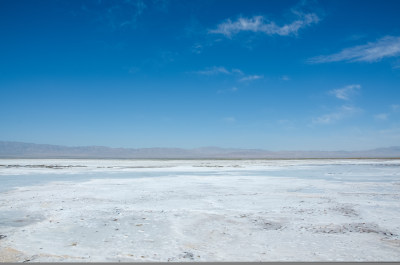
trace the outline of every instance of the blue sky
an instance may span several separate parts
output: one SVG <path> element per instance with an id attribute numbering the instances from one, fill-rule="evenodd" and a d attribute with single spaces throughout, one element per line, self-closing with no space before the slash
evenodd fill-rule
<path id="1" fill-rule="evenodd" d="M 204 146 L 255 148 L 274 150 L 355 150 L 400 145 L 400 1 L 222 1 L 123 0 L 119 1 L 94 0 L 80 1 L 16 1 L 0 1 L 0 140 L 69 145 L 102 145 L 116 147 L 173 147 L 192 148 Z"/>

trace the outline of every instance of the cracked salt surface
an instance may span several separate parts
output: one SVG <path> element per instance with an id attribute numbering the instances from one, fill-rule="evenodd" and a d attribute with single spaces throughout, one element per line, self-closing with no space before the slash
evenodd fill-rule
<path id="1" fill-rule="evenodd" d="M 32 160 L 2 159 L 0 163 L 0 261 L 64 261 L 237 261 L 400 261 L 400 160 L 180 160 Z"/>

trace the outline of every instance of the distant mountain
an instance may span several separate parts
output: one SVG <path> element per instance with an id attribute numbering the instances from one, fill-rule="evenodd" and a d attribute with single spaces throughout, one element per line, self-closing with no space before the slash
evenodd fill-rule
<path id="1" fill-rule="evenodd" d="M 132 159 L 196 159 L 203 158 L 236 159 L 251 159 L 256 158 L 273 159 L 284 158 L 282 159 L 299 158 L 400 158 L 400 147 L 395 147 L 381 148 L 363 151 L 271 151 L 259 149 L 241 149 L 210 147 L 205 147 L 192 149 L 170 148 L 142 148 L 138 149 L 128 148 L 113 148 L 101 146 L 91 146 L 71 147 L 55 145 L 26 143 L 18 142 L 0 141 L 0 158 L 109 158 Z"/>

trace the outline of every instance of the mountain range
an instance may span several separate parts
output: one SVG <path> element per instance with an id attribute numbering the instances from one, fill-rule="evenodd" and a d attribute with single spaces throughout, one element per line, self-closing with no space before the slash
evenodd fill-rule
<path id="1" fill-rule="evenodd" d="M 0 141 L 0 158 L 66 158 L 131 159 L 234 159 L 268 159 L 315 158 L 400 158 L 400 146 L 374 149 L 362 151 L 271 151 L 259 149 L 244 149 L 230 148 L 206 147 L 190 149 L 174 148 L 114 148 L 102 146 L 82 146 L 72 147 L 57 145 L 27 143 L 6 141 Z"/>

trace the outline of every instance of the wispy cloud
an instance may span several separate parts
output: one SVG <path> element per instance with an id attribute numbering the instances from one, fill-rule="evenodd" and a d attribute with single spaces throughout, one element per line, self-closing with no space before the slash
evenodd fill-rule
<path id="1" fill-rule="evenodd" d="M 209 76 L 216 75 L 231 75 L 240 80 L 238 81 L 251 81 L 264 78 L 264 76 L 262 75 L 247 75 L 241 70 L 236 68 L 229 70 L 226 68 L 222 66 L 212 66 L 214 67 L 209 67 L 203 70 L 192 72 L 193 73 L 201 75 L 205 75 Z"/>
<path id="2" fill-rule="evenodd" d="M 223 121 L 229 123 L 235 123 L 236 122 L 236 118 L 234 117 L 227 117 L 223 118 Z"/>
<path id="3" fill-rule="evenodd" d="M 249 75 L 247 76 L 246 76 L 240 79 L 239 81 L 251 81 L 259 79 L 263 79 L 265 77 L 262 75 Z"/>
<path id="4" fill-rule="evenodd" d="M 391 115 L 396 115 L 396 111 L 397 113 L 400 109 L 400 105 L 397 104 L 393 104 L 389 106 L 389 112 L 373 115 L 373 118 L 378 121 L 385 121 L 390 119 Z"/>
<path id="5" fill-rule="evenodd" d="M 295 123 L 291 120 L 285 119 L 281 119 L 277 121 L 277 124 L 282 128 L 287 130 L 291 130 L 296 129 Z"/>
<path id="6" fill-rule="evenodd" d="M 132 28 L 136 27 L 137 20 L 142 14 L 147 7 L 147 5 L 141 0 L 131 1 L 133 0 L 128 0 L 126 1 L 115 2 L 113 1 L 92 1 L 94 2 L 86 1 L 83 5 L 82 3 L 81 9 L 84 13 L 93 17 L 95 22 L 105 25 L 110 29 L 115 30 L 119 30 L 125 28 L 131 27 Z"/>
<path id="7" fill-rule="evenodd" d="M 237 87 L 233 87 L 231 88 L 218 90 L 217 92 L 218 94 L 229 93 L 233 93 L 238 91 L 238 88 Z"/>
<path id="8" fill-rule="evenodd" d="M 385 113 L 380 113 L 382 114 L 378 114 L 374 115 L 375 120 L 386 121 L 388 118 L 389 114 Z"/>
<path id="9" fill-rule="evenodd" d="M 367 36 L 366 34 L 353 34 L 348 37 L 344 39 L 346 40 L 344 41 L 357 41 L 361 39 L 365 39 Z"/>
<path id="10" fill-rule="evenodd" d="M 231 71 L 233 74 L 244 75 L 243 71 L 242 71 L 239 69 L 232 69 L 232 71 Z"/>
<path id="11" fill-rule="evenodd" d="M 226 68 L 221 66 L 217 67 L 218 66 L 212 66 L 214 67 L 209 67 L 204 70 L 196 71 L 195 73 L 202 75 L 212 75 L 225 74 L 229 75 L 233 73 L 232 72 L 227 70 Z"/>
<path id="12" fill-rule="evenodd" d="M 343 119 L 348 118 L 356 114 L 361 112 L 361 109 L 357 108 L 353 106 L 345 105 L 343 105 L 335 111 L 318 117 L 312 119 L 312 123 L 315 124 L 320 124 L 324 125 L 331 124 Z"/>
<path id="13" fill-rule="evenodd" d="M 193 44 L 189 47 L 189 51 L 195 54 L 200 54 L 204 51 L 213 46 L 222 40 L 222 38 L 216 38 L 208 33 L 208 29 L 203 26 L 198 19 L 193 16 L 192 15 L 187 25 L 184 27 L 183 34 L 180 38 L 187 38 Z"/>
<path id="14" fill-rule="evenodd" d="M 171 63 L 173 63 L 179 55 L 179 53 L 171 51 L 165 51 L 159 50 L 161 51 L 154 51 L 153 56 L 149 57 L 145 60 L 143 62 L 147 67 L 151 67 L 155 69 L 159 69 L 163 68 Z"/>
<path id="15" fill-rule="evenodd" d="M 316 14 L 312 13 L 305 14 L 300 12 L 292 11 L 297 15 L 298 19 L 288 24 L 283 25 L 279 26 L 273 21 L 269 21 L 263 16 L 254 16 L 249 18 L 241 17 L 234 21 L 228 19 L 218 25 L 215 29 L 209 30 L 209 33 L 214 34 L 222 34 L 229 38 L 233 37 L 231 36 L 243 32 L 259 32 L 263 33 L 267 35 L 276 35 L 283 36 L 296 35 L 300 29 L 319 22 L 319 18 Z"/>
<path id="16" fill-rule="evenodd" d="M 329 91 L 329 94 L 333 95 L 337 98 L 343 100 L 350 100 L 350 97 L 356 93 L 361 89 L 361 85 L 357 84 L 352 84 L 354 85 L 349 85 L 345 87 L 338 89 L 336 89 Z"/>
<path id="17" fill-rule="evenodd" d="M 290 77 L 286 75 L 284 75 L 279 78 L 284 81 L 289 81 L 290 79 Z"/>
<path id="18" fill-rule="evenodd" d="M 379 134 L 384 136 L 384 138 L 394 138 L 400 140 L 400 128 L 398 128 L 394 127 L 396 128 L 392 128 L 381 130 L 378 131 Z"/>
<path id="19" fill-rule="evenodd" d="M 390 107 L 392 111 L 395 111 L 393 112 L 400 110 L 400 105 L 396 104 L 392 104 Z"/>
<path id="20" fill-rule="evenodd" d="M 192 52 L 198 54 L 200 54 L 202 51 L 204 47 L 205 46 L 199 43 L 195 43 L 192 47 Z"/>
<path id="21" fill-rule="evenodd" d="M 374 42 L 370 42 L 364 45 L 355 46 L 355 47 L 346 48 L 339 52 L 329 55 L 323 55 L 311 58 L 307 61 L 310 63 L 324 63 L 344 61 L 347 62 L 374 62 L 382 60 L 383 58 L 400 56 L 400 37 L 386 36 Z"/>

